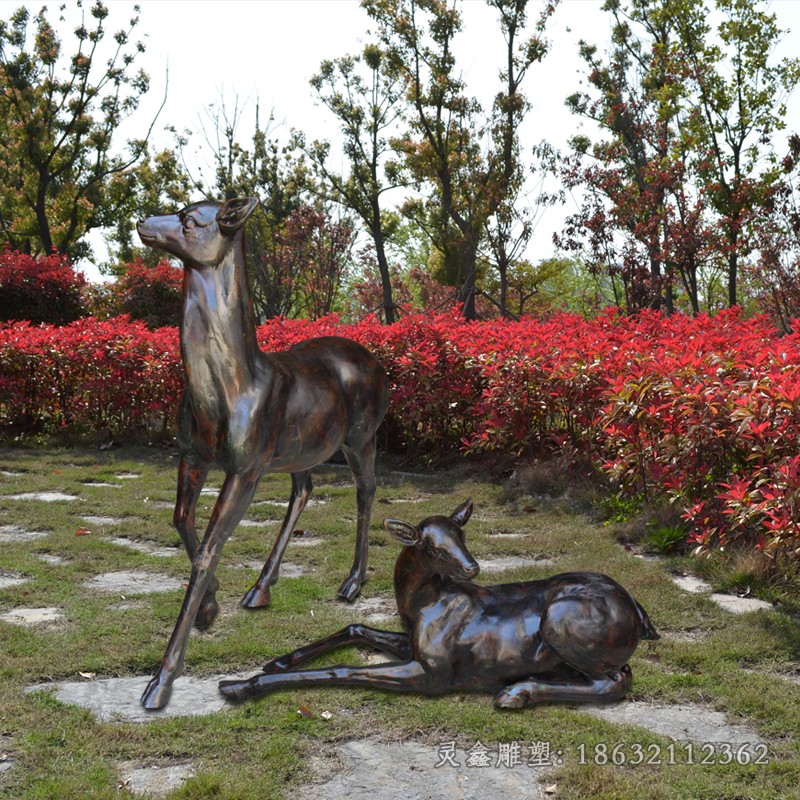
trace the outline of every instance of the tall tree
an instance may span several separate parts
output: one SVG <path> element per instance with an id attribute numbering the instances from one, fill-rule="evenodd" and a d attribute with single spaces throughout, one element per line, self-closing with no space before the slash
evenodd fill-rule
<path id="1" fill-rule="evenodd" d="M 727 273 L 728 303 L 736 304 L 739 260 L 752 249 L 758 225 L 767 217 L 765 204 L 778 173 L 771 137 L 783 125 L 785 95 L 798 81 L 798 61 L 790 58 L 771 65 L 769 56 L 780 35 L 773 16 L 764 13 L 750 0 L 714 0 L 720 23 L 715 33 L 707 20 L 715 18 L 705 0 L 606 0 L 604 7 L 614 20 L 611 48 L 603 58 L 592 45 L 580 43 L 593 93 L 575 93 L 567 101 L 572 110 L 599 123 L 606 137 L 592 144 L 585 136 L 573 139 L 574 157 L 564 160 L 561 175 L 567 185 L 584 187 L 583 208 L 569 218 L 559 243 L 584 252 L 591 268 L 620 277 L 630 311 L 644 306 L 673 308 L 673 294 L 682 284 L 692 311 L 699 311 L 702 280 L 709 282 L 720 267 Z"/>
<path id="2" fill-rule="evenodd" d="M 474 319 L 478 252 L 488 222 L 508 196 L 517 165 L 516 130 L 528 107 L 519 92 L 519 84 L 529 65 L 542 57 L 545 51 L 539 36 L 534 34 L 521 48 L 514 49 L 516 38 L 525 23 L 526 0 L 498 0 L 491 4 L 501 12 L 501 24 L 512 58 L 505 75 L 506 84 L 495 103 L 495 117 L 488 122 L 477 100 L 469 96 L 456 64 L 452 43 L 463 25 L 458 6 L 445 0 L 363 0 L 362 4 L 379 26 L 379 33 L 391 65 L 406 87 L 408 133 L 395 142 L 408 174 L 418 185 L 433 187 L 427 198 L 406 204 L 406 212 L 433 232 L 434 239 L 453 275 L 467 319 Z"/>
<path id="3" fill-rule="evenodd" d="M 144 138 L 129 142 L 126 156 L 115 152 L 118 128 L 137 108 L 140 98 L 149 90 L 149 77 L 135 65 L 145 46 L 130 39 L 139 21 L 137 5 L 127 27 L 114 33 L 109 56 L 104 58 L 109 8 L 97 0 L 86 15 L 81 2 L 77 2 L 83 18 L 74 33 L 76 41 L 72 55 L 67 55 L 57 32 L 48 19 L 44 8 L 34 16 L 23 6 L 6 21 L 0 21 L 0 129 L 4 146 L 0 152 L 0 231 L 11 247 L 30 253 L 57 251 L 74 259 L 90 254 L 88 245 L 80 239 L 90 230 L 115 224 L 122 199 L 110 189 L 110 179 L 131 167 L 144 155 L 153 120 Z"/>
<path id="4" fill-rule="evenodd" d="M 764 204 L 780 175 L 773 145 L 773 135 L 785 127 L 786 98 L 800 81 L 800 59 L 786 57 L 776 62 L 773 57 L 776 46 L 785 32 L 779 28 L 775 15 L 768 12 L 766 3 L 751 0 L 715 0 L 716 9 L 723 16 L 715 31 L 709 22 L 710 16 L 700 10 L 679 16 L 679 28 L 684 53 L 685 77 L 692 85 L 692 113 L 687 128 L 697 142 L 693 166 L 700 185 L 717 215 L 717 223 L 723 232 L 727 265 L 728 302 L 732 306 L 738 303 L 737 287 L 741 255 L 748 253 L 753 243 L 751 232 L 765 208 Z"/>
<path id="5" fill-rule="evenodd" d="M 371 237 L 381 279 L 383 316 L 388 325 L 395 321 L 396 307 L 393 299 L 391 275 L 386 244 L 394 224 L 382 207 L 382 195 L 399 184 L 391 171 L 387 179 L 384 169 L 390 149 L 387 133 L 392 130 L 399 116 L 402 93 L 398 77 L 387 72 L 385 55 L 377 45 L 366 45 L 361 56 L 348 56 L 322 62 L 319 73 L 310 80 L 321 101 L 338 118 L 344 139 L 343 150 L 349 164 L 349 174 L 345 176 L 335 171 L 329 164 L 330 142 L 317 140 L 307 146 L 303 137 L 298 138 L 320 177 L 320 187 L 327 197 L 342 204 L 360 218 Z"/>

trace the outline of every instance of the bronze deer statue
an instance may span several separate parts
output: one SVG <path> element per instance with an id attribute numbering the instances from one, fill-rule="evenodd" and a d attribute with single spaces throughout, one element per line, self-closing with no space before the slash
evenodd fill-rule
<path id="1" fill-rule="evenodd" d="M 562 573 L 544 580 L 484 586 L 472 582 L 480 568 L 466 547 L 463 528 L 473 511 L 470 499 L 448 516 L 431 516 L 417 526 L 387 518 L 384 526 L 404 547 L 396 563 L 394 579 L 397 607 L 405 632 L 392 632 L 354 625 L 267 663 L 262 673 L 245 680 L 221 681 L 219 690 L 231 700 L 251 699 L 280 688 L 314 685 L 362 686 L 435 695 L 456 691 L 492 692 L 496 708 L 509 709 L 547 701 L 604 702 L 621 699 L 631 686 L 630 659 L 641 639 L 659 639 L 642 606 L 621 586 L 605 574 L 586 572 Z M 371 646 L 398 659 L 385 664 L 360 667 L 334 666 L 308 670 L 295 669 L 298 665 L 340 646 L 359 643 Z"/>
<path id="2" fill-rule="evenodd" d="M 382 365 L 365 347 L 342 337 L 324 337 L 308 340 L 283 352 L 265 353 L 257 345 L 255 319 L 248 287 L 244 243 L 244 224 L 259 202 L 253 197 L 220 202 L 204 201 L 191 204 L 179 212 L 146 218 L 136 225 L 142 243 L 179 258 L 184 264 L 183 306 L 179 343 L 187 382 L 177 421 L 180 459 L 174 522 L 192 564 L 191 580 L 162 663 L 141 697 L 144 708 L 157 709 L 167 704 L 174 679 L 181 674 L 190 628 L 206 628 L 218 614 L 215 571 L 224 543 L 241 520 L 265 471 L 291 473 L 291 498 L 278 537 L 260 575 L 241 603 L 245 608 L 265 607 L 270 601 L 269 587 L 277 581 L 281 559 L 294 527 L 312 491 L 311 469 L 341 449 L 356 480 L 358 513 L 355 557 L 352 569 L 337 592 L 344 600 L 353 601 L 366 578 L 369 524 L 376 485 L 374 470 L 377 429 L 388 408 L 388 380 Z M 226 474 L 201 543 L 195 533 L 195 508 L 210 466 L 219 465 Z"/>

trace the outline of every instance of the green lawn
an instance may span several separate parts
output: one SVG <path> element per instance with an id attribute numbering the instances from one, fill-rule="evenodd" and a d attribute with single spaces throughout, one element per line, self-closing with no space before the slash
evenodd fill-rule
<path id="1" fill-rule="evenodd" d="M 391 598 L 393 565 L 399 549 L 380 525 L 384 515 L 416 522 L 430 514 L 448 513 L 470 495 L 477 509 L 467 528 L 470 547 L 479 560 L 505 555 L 557 558 L 557 567 L 523 568 L 479 579 L 488 582 L 538 578 L 554 571 L 589 569 L 608 573 L 629 588 L 648 611 L 663 640 L 641 645 L 633 660 L 633 698 L 659 704 L 689 702 L 725 712 L 731 720 L 751 725 L 769 744 L 768 764 L 581 764 L 580 753 L 621 742 L 668 747 L 669 739 L 602 721 L 573 706 L 546 706 L 509 713 L 493 711 L 490 696 L 454 696 L 438 699 L 359 690 L 315 689 L 280 693 L 209 716 L 160 720 L 147 724 L 99 723 L 88 711 L 60 703 L 46 692 L 24 693 L 24 686 L 49 680 L 139 675 L 143 687 L 160 659 L 177 614 L 189 569 L 186 557 L 157 558 L 107 541 L 123 535 L 165 548 L 180 544 L 170 523 L 177 459 L 171 450 L 133 447 L 116 450 L 0 449 L 0 524 L 48 534 L 28 541 L 0 543 L 0 576 L 13 573 L 29 580 L 0 591 L 0 615 L 15 608 L 59 607 L 64 619 L 31 629 L 0 621 L 0 752 L 15 760 L 12 768 L 0 773 L 0 795 L 15 798 L 118 798 L 118 763 L 192 759 L 198 773 L 170 798 L 290 798 L 293 788 L 308 781 L 308 758 L 334 742 L 382 732 L 393 739 L 497 743 L 542 740 L 564 753 L 564 763 L 552 772 L 558 798 L 791 798 L 800 784 L 800 686 L 773 676 L 800 666 L 800 623 L 780 610 L 738 616 L 720 609 L 706 597 L 682 591 L 670 579 L 670 569 L 693 566 L 687 559 L 641 560 L 619 545 L 611 529 L 576 511 L 569 494 L 557 501 L 530 497 L 473 466 L 421 475 L 397 472 L 381 461 L 371 540 L 370 575 L 362 596 Z M 219 571 L 221 615 L 207 633 L 192 636 L 185 665 L 189 675 L 256 671 L 266 659 L 354 621 L 354 610 L 334 597 L 352 561 L 356 498 L 346 469 L 327 465 L 314 473 L 316 504 L 305 511 L 299 524 L 322 540 L 316 547 L 289 546 L 285 560 L 304 569 L 305 575 L 277 583 L 269 610 L 247 613 L 237 603 L 258 574 L 252 564 L 264 561 L 278 527 L 240 527 L 227 545 Z M 141 570 L 175 576 L 176 591 L 125 598 L 91 591 L 82 585 L 101 572 Z M 289 477 L 265 476 L 247 518 L 259 521 L 280 520 L 284 508 L 259 501 L 287 501 Z M 52 490 L 78 496 L 77 500 L 52 502 L 11 500 L 9 494 Z M 360 662 L 365 654 L 353 648 L 335 656 L 336 661 Z M 198 512 L 203 522 L 209 515 L 213 496 L 204 495 Z M 117 524 L 91 525 L 83 516 L 115 517 Z M 212 473 L 208 485 L 220 487 L 221 473 Z M 311 710 L 310 718 L 297 713 L 302 704 Z M 61 556 L 61 564 L 41 557 Z"/>

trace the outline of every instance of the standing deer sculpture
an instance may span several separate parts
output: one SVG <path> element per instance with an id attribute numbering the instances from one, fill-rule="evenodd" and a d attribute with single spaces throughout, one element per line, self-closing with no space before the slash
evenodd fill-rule
<path id="1" fill-rule="evenodd" d="M 453 691 L 492 692 L 496 708 L 509 709 L 547 701 L 604 702 L 621 699 L 631 687 L 632 676 L 628 662 L 641 640 L 659 638 L 642 606 L 620 585 L 606 575 L 589 572 L 562 573 L 543 580 L 482 586 L 473 582 L 480 568 L 466 547 L 463 529 L 473 510 L 470 499 L 448 516 L 431 516 L 417 526 L 387 518 L 384 526 L 404 547 L 396 563 L 394 581 L 397 607 L 405 632 L 392 632 L 354 625 L 267 663 L 262 673 L 245 680 L 221 681 L 219 690 L 232 701 L 254 698 L 276 689 L 310 685 L 362 686 L 435 695 Z M 308 670 L 294 669 L 305 662 L 340 646 L 361 643 L 390 654 L 397 661 L 365 667 L 334 666 Z"/>
<path id="2" fill-rule="evenodd" d="M 307 340 L 283 352 L 265 353 L 258 348 L 245 262 L 244 225 L 259 201 L 247 198 L 221 202 L 205 201 L 191 204 L 179 212 L 146 218 L 136 225 L 142 243 L 179 258 L 184 264 L 183 299 L 180 345 L 187 383 L 178 416 L 179 465 L 176 503 L 173 520 L 192 564 L 191 578 L 178 618 L 160 667 L 142 694 L 141 705 L 150 710 L 167 705 L 174 679 L 181 673 L 191 626 L 203 629 L 218 615 L 216 569 L 224 543 L 245 514 L 263 472 L 290 472 L 292 489 L 288 509 L 271 552 L 256 583 L 247 592 L 241 605 L 251 609 L 269 605 L 269 587 L 277 581 L 280 563 L 292 531 L 312 491 L 311 469 L 342 449 L 356 483 L 358 512 L 355 557 L 352 569 L 337 592 L 345 601 L 354 600 L 366 578 L 369 522 L 376 485 L 374 472 L 376 433 L 388 406 L 388 380 L 382 365 L 365 347 L 342 337 L 324 337 Z M 210 466 L 219 465 L 226 474 L 201 543 L 195 532 L 195 507 Z"/>

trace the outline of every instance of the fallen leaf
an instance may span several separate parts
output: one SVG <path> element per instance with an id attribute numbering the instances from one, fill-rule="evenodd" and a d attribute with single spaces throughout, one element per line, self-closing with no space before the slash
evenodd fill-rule
<path id="1" fill-rule="evenodd" d="M 327 711 L 323 711 L 320 715 L 325 721 L 330 720 L 333 716 L 332 712 Z"/>
<path id="2" fill-rule="evenodd" d="M 550 784 L 544 788 L 544 792 L 547 794 L 555 794 L 557 790 L 557 784 Z"/>
<path id="3" fill-rule="evenodd" d="M 81 527 L 80 527 L 76 529 L 75 534 L 77 536 L 82 536 L 91 534 L 91 530 L 87 528 Z"/>
<path id="4" fill-rule="evenodd" d="M 524 513 L 533 513 L 537 512 L 538 509 L 534 506 L 528 505 L 523 508 Z"/>
<path id="5" fill-rule="evenodd" d="M 83 672 L 79 671 L 78 675 L 87 680 L 91 680 L 95 678 L 96 677 L 96 673 L 92 672 Z"/>
<path id="6" fill-rule="evenodd" d="M 313 717 L 313 713 L 306 705 L 302 705 L 298 708 L 297 713 L 303 717 L 309 719 Z"/>

